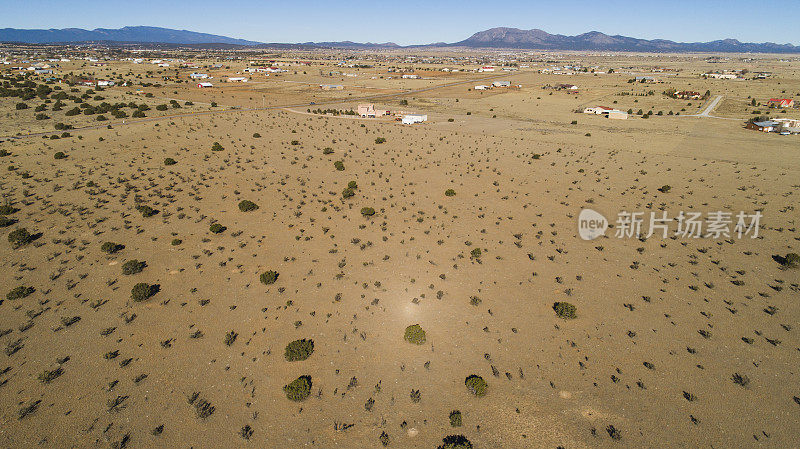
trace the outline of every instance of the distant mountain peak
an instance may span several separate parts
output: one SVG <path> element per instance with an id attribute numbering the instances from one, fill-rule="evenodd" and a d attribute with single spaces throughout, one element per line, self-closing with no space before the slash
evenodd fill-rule
<path id="1" fill-rule="evenodd" d="M 732 38 L 703 43 L 682 43 L 661 39 L 648 40 L 616 35 L 610 35 L 597 31 L 591 31 L 574 36 L 554 35 L 538 29 L 524 30 L 516 28 L 498 27 L 475 33 L 465 40 L 449 45 L 454 46 L 478 48 L 495 48 L 582 51 L 625 51 L 648 52 L 713 52 L 800 53 L 800 47 L 789 44 L 759 43 L 744 43 Z"/>

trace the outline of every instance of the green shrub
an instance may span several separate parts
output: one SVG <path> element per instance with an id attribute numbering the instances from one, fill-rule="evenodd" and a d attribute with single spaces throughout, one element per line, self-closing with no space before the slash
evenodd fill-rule
<path id="1" fill-rule="evenodd" d="M 449 197 L 455 196 L 456 193 L 454 189 L 448 189 L 445 191 L 445 195 Z"/>
<path id="2" fill-rule="evenodd" d="M 443 444 L 436 449 L 472 449 L 473 447 L 472 443 L 468 439 L 462 435 L 449 435 L 443 439 Z"/>
<path id="3" fill-rule="evenodd" d="M 168 105 L 164 104 L 161 104 L 156 106 L 156 110 L 160 111 L 164 111 L 168 110 Z"/>
<path id="4" fill-rule="evenodd" d="M 405 330 L 404 339 L 412 344 L 421 345 L 426 342 L 426 333 L 419 324 L 409 325 Z"/>
<path id="5" fill-rule="evenodd" d="M 212 151 L 223 151 L 224 149 L 219 142 L 214 142 L 214 143 L 211 148 Z"/>
<path id="6" fill-rule="evenodd" d="M 147 218 L 157 214 L 159 212 L 158 211 L 146 205 L 141 205 L 136 207 L 136 210 L 139 211 L 144 218 Z"/>
<path id="7" fill-rule="evenodd" d="M 130 115 L 134 118 L 142 118 L 146 117 L 146 114 L 141 110 L 136 110 Z"/>
<path id="8" fill-rule="evenodd" d="M 291 145 L 295 146 L 300 145 L 300 142 L 297 140 L 292 140 L 291 143 Z"/>
<path id="9" fill-rule="evenodd" d="M 123 249 L 126 246 L 112 242 L 106 242 L 102 244 L 101 249 L 104 252 L 111 254 L 115 253 Z"/>
<path id="10" fill-rule="evenodd" d="M 26 245 L 33 240 L 33 236 L 28 232 L 26 228 L 18 228 L 8 234 L 8 240 L 12 247 L 16 249 Z"/>
<path id="11" fill-rule="evenodd" d="M 555 302 L 553 305 L 553 309 L 558 317 L 564 319 L 572 319 L 577 318 L 576 311 L 576 307 L 570 303 L 564 302 Z"/>
<path id="12" fill-rule="evenodd" d="M 54 159 L 58 160 L 60 159 L 64 159 L 68 156 L 62 151 L 59 151 L 54 154 Z"/>
<path id="13" fill-rule="evenodd" d="M 344 171 L 345 169 L 344 165 L 342 161 L 335 161 L 334 163 L 334 167 L 335 167 L 337 171 Z"/>
<path id="14" fill-rule="evenodd" d="M 263 284 L 268 285 L 274 284 L 277 281 L 279 274 L 278 272 L 271 270 L 265 272 L 260 275 L 260 280 Z"/>
<path id="15" fill-rule="evenodd" d="M 239 209 L 243 212 L 247 212 L 255 210 L 259 208 L 259 206 L 255 203 L 251 201 L 247 200 L 242 200 L 238 205 Z"/>
<path id="16" fill-rule="evenodd" d="M 285 359 L 288 361 L 302 361 L 308 359 L 314 350 L 314 341 L 311 339 L 302 339 L 293 341 L 286 346 L 285 351 Z"/>
<path id="17" fill-rule="evenodd" d="M 16 104 L 16 110 L 21 110 L 28 109 L 29 107 L 26 103 L 22 102 Z"/>
<path id="18" fill-rule="evenodd" d="M 6 299 L 11 300 L 21 299 L 26 297 L 35 292 L 35 288 L 28 286 L 19 286 L 7 292 Z"/>
<path id="19" fill-rule="evenodd" d="M 361 214 L 366 217 L 370 217 L 374 215 L 375 214 L 375 210 L 371 207 L 365 207 L 361 209 Z"/>
<path id="20" fill-rule="evenodd" d="M 288 399 L 297 402 L 305 400 L 310 395 L 312 386 L 312 381 L 311 376 L 305 375 L 299 377 L 283 388 Z"/>
<path id="21" fill-rule="evenodd" d="M 326 155 L 332 154 L 335 151 L 332 148 L 328 147 L 327 147 L 323 149 L 323 154 Z"/>
<path id="22" fill-rule="evenodd" d="M 178 246 L 182 244 L 182 240 L 177 238 L 176 238 L 172 240 L 171 243 L 172 246 Z"/>
<path id="23" fill-rule="evenodd" d="M 451 427 L 458 427 L 462 426 L 462 415 L 460 411 L 459 410 L 455 410 L 450 413 L 449 418 Z"/>
<path id="24" fill-rule="evenodd" d="M 0 216 L 0 227 L 7 227 L 12 225 L 16 223 L 17 222 L 15 219 L 11 219 L 5 216 L 1 215 Z"/>
<path id="25" fill-rule="evenodd" d="M 358 187 L 357 182 L 353 180 L 348 182 L 347 188 L 352 189 L 357 189 Z"/>
<path id="26" fill-rule="evenodd" d="M 782 265 L 788 268 L 798 268 L 800 265 L 800 256 L 796 253 L 788 253 L 783 259 Z"/>
<path id="27" fill-rule="evenodd" d="M 215 234 L 219 234 L 223 232 L 228 228 L 218 223 L 214 223 L 209 227 L 209 231 Z"/>
<path id="28" fill-rule="evenodd" d="M 125 262 L 122 266 L 122 275 L 130 275 L 137 274 L 143 271 L 143 269 L 147 266 L 146 262 L 137 260 L 133 259 Z"/>
<path id="29" fill-rule="evenodd" d="M 254 133 L 252 137 L 255 138 L 260 138 L 261 136 L 260 134 L 256 132 L 257 133 Z"/>
<path id="30" fill-rule="evenodd" d="M 663 193 L 667 193 L 671 190 L 671 186 L 669 185 L 664 185 L 658 189 L 659 191 Z"/>
<path id="31" fill-rule="evenodd" d="M 14 207 L 9 204 L 3 204 L 5 205 L 0 205 L 0 215 L 10 215 L 17 212 L 20 209 L 18 209 Z"/>
<path id="32" fill-rule="evenodd" d="M 349 198 L 353 197 L 355 194 L 355 193 L 354 189 L 347 187 L 349 188 L 345 188 L 342 192 L 342 197 L 346 199 Z"/>
<path id="33" fill-rule="evenodd" d="M 138 283 L 131 289 L 131 299 L 136 302 L 141 302 L 146 300 L 157 293 L 159 288 L 155 285 L 151 285 L 147 283 Z"/>
<path id="34" fill-rule="evenodd" d="M 164 165 L 169 166 L 177 164 L 177 161 L 174 159 L 170 157 L 168 157 L 164 159 Z"/>
<path id="35" fill-rule="evenodd" d="M 381 144 L 386 142 L 386 139 L 382 137 L 379 137 L 375 139 L 375 143 L 377 144 Z"/>
<path id="36" fill-rule="evenodd" d="M 475 375 L 469 375 L 465 380 L 465 384 L 469 392 L 470 392 L 476 396 L 480 397 L 485 395 L 487 391 L 488 386 L 482 377 Z"/>
<path id="37" fill-rule="evenodd" d="M 478 259 L 482 256 L 482 252 L 480 248 L 475 248 L 470 251 L 470 253 L 472 258 Z"/>

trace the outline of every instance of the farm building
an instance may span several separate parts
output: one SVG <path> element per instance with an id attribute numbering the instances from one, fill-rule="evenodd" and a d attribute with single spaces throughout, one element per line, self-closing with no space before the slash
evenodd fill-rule
<path id="1" fill-rule="evenodd" d="M 188 76 L 192 79 L 205 79 L 209 78 L 209 75 L 204 73 L 193 73 Z"/>
<path id="2" fill-rule="evenodd" d="M 800 119 L 780 118 L 775 118 L 777 119 L 772 119 L 772 121 L 779 123 L 782 127 L 799 128 L 800 128 Z"/>
<path id="3" fill-rule="evenodd" d="M 510 81 L 496 81 L 492 83 L 492 87 L 510 87 L 511 85 Z"/>
<path id="4" fill-rule="evenodd" d="M 345 86 L 341 85 L 332 85 L 324 84 L 319 87 L 323 90 L 343 90 Z"/>
<path id="5" fill-rule="evenodd" d="M 478 85 L 473 88 L 476 90 L 489 90 L 490 88 L 490 86 L 486 85 Z"/>
<path id="6" fill-rule="evenodd" d="M 622 120 L 626 120 L 628 117 L 628 113 L 626 112 L 621 111 L 617 110 L 608 111 L 607 118 L 611 119 Z"/>
<path id="7" fill-rule="evenodd" d="M 98 80 L 97 82 L 97 86 L 100 87 L 108 87 L 116 85 L 114 81 L 104 80 Z"/>
<path id="8" fill-rule="evenodd" d="M 248 78 L 244 77 L 228 77 L 228 82 L 248 82 Z"/>
<path id="9" fill-rule="evenodd" d="M 495 67 L 491 66 L 483 66 L 477 71 L 480 72 L 493 72 L 495 71 Z"/>
<path id="10" fill-rule="evenodd" d="M 419 123 L 427 121 L 427 115 L 411 114 L 407 115 L 402 116 L 402 124 L 412 124 Z"/>
<path id="11" fill-rule="evenodd" d="M 199 88 L 209 88 L 213 87 L 212 83 L 208 82 L 200 82 L 202 83 L 198 83 L 197 86 Z"/>
<path id="12" fill-rule="evenodd" d="M 768 107 L 783 108 L 793 108 L 795 103 L 793 99 L 781 99 L 773 98 L 768 101 Z"/>
<path id="13" fill-rule="evenodd" d="M 405 74 L 401 76 L 404 79 L 420 79 L 420 76 L 415 74 Z"/>

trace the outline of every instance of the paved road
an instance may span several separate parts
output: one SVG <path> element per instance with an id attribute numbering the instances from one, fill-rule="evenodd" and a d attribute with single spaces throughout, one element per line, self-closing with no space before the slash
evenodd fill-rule
<path id="1" fill-rule="evenodd" d="M 719 95 L 717 95 L 706 108 L 704 111 L 699 114 L 695 116 L 702 117 L 709 117 L 711 112 L 715 109 L 719 102 L 722 100 L 723 96 Z"/>
<path id="2" fill-rule="evenodd" d="M 224 108 L 216 110 L 185 113 L 138 119 L 129 119 L 113 122 L 105 122 L 101 124 L 76 128 L 68 131 L 76 131 L 102 129 L 110 126 L 124 126 L 141 123 L 187 117 L 222 114 L 234 112 L 263 111 L 315 106 L 346 103 L 358 101 L 393 98 L 431 91 L 437 89 L 490 80 L 502 77 L 510 77 L 514 75 L 504 73 L 476 79 L 471 79 L 397 93 L 385 94 L 376 94 L 352 98 L 339 99 L 314 103 L 314 102 L 256 108 Z M 63 129 L 58 131 L 43 132 L 12 136 L 0 136 L 0 139 L 18 139 L 47 136 L 64 133 Z"/>

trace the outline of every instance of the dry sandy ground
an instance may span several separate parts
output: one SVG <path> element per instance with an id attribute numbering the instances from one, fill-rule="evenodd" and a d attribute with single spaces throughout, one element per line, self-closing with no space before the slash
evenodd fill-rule
<path id="1" fill-rule="evenodd" d="M 797 139 L 746 131 L 739 122 L 691 117 L 657 117 L 616 122 L 570 112 L 588 98 L 550 100 L 538 78 L 529 89 L 468 99 L 464 87 L 408 101 L 431 114 L 431 122 L 416 127 L 273 111 L 245 111 L 73 132 L 83 138 L 25 139 L 0 143 L 12 155 L 3 157 L 2 188 L 18 223 L 2 229 L 4 235 L 21 226 L 41 236 L 17 250 L 3 238 L 0 283 L 6 292 L 21 285 L 35 288 L 32 294 L 0 303 L 0 447 L 380 447 L 384 431 L 391 447 L 435 448 L 446 435 L 463 434 L 478 448 L 703 447 L 792 447 L 800 430 L 798 306 L 800 270 L 785 270 L 771 257 L 798 251 L 800 153 Z M 577 236 L 577 215 L 586 206 L 614 219 L 619 211 L 763 211 L 758 239 L 617 239 L 612 235 L 588 243 Z M 312 394 L 303 402 L 288 401 L 282 387 L 302 375 L 312 376 Z M 283 352 L 289 341 L 313 338 L 314 352 L 307 360 L 287 362 Z M 146 302 L 131 301 L 131 288 L 141 281 L 161 287 Z M 465 387 L 465 377 L 475 374 L 487 380 L 487 395 L 475 398 Z M 578 318 L 563 321 L 552 311 L 555 300 L 575 304 Z M 404 328 L 417 323 L 428 333 L 420 346 L 404 341 Z M 132 259 L 147 262 L 140 274 L 123 275 L 121 266 Z M 270 269 L 280 273 L 274 285 L 260 284 L 259 275 Z M 203 399 L 214 405 L 213 413 L 202 418 L 196 406 Z M 125 246 L 112 256 L 100 250 L 108 240 Z M 260 208 L 244 213 L 236 206 L 242 200 L 253 200 Z M 460 410 L 464 426 L 451 428 L 449 413 Z M 359 184 L 352 198 L 341 197 L 350 180 Z M 149 205 L 159 213 L 144 218 L 137 205 Z M 228 227 L 220 234 L 209 232 L 212 222 Z M 376 209 L 371 219 L 359 213 L 364 206 Z M 253 430 L 248 441 L 241 436 L 244 425 Z M 215 141 L 225 150 L 210 151 Z"/>

